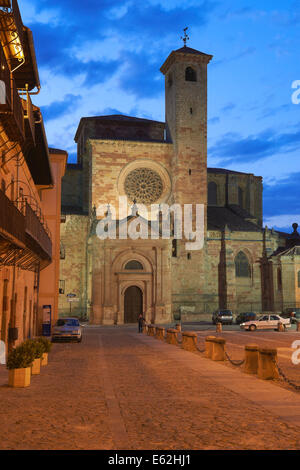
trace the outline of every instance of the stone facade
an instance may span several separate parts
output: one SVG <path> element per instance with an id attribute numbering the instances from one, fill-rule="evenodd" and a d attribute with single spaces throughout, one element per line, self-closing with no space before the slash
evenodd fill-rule
<path id="1" fill-rule="evenodd" d="M 270 256 L 279 247 L 285 246 L 286 234 L 262 229 L 262 177 L 223 169 L 207 168 L 207 66 L 213 56 L 185 47 L 171 53 L 160 69 L 165 76 L 166 123 L 118 115 L 82 118 L 75 137 L 78 147 L 78 160 L 76 164 L 69 164 L 63 182 L 62 211 L 65 215 L 61 228 L 61 239 L 65 256 L 61 261 L 61 281 L 66 286 L 60 296 L 59 309 L 61 314 L 68 314 L 70 305 L 65 294 L 75 293 L 77 301 L 72 303 L 72 314 L 88 316 L 92 324 L 120 324 L 132 321 L 127 305 L 134 310 L 134 299 L 128 299 L 130 288 L 135 287 L 136 297 L 142 296 L 141 310 L 148 322 L 165 323 L 181 317 L 196 319 L 205 318 L 218 308 L 230 308 L 235 312 L 268 310 L 275 307 L 270 287 L 273 279 Z M 176 239 L 174 221 L 171 215 L 171 238 L 164 239 L 161 216 L 142 212 L 141 201 L 149 209 L 149 203 L 162 204 L 197 205 L 203 207 L 204 247 L 197 250 L 186 250 L 191 233 L 185 233 L 183 239 Z M 125 227 L 138 227 L 141 234 L 148 234 L 152 222 L 156 228 L 156 236 L 137 240 L 123 238 Z M 116 240 L 97 236 L 99 221 L 116 221 Z M 128 195 L 129 199 L 124 207 L 119 207 L 119 198 Z"/>

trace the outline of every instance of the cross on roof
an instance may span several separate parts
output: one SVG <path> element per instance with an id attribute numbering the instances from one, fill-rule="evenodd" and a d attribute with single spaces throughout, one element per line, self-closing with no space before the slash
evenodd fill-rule
<path id="1" fill-rule="evenodd" d="M 181 35 L 181 39 L 182 39 L 184 43 L 184 47 L 186 47 L 186 42 L 190 39 L 187 33 L 188 27 L 187 27 L 183 29 L 184 33 L 184 34 L 183 38 Z"/>

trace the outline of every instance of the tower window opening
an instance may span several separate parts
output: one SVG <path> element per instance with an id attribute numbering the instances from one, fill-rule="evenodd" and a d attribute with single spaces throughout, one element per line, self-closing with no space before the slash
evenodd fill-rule
<path id="1" fill-rule="evenodd" d="M 185 80 L 188 81 L 196 82 L 197 80 L 197 75 L 195 70 L 191 67 L 187 67 L 185 71 Z"/>
<path id="2" fill-rule="evenodd" d="M 190 168 L 189 170 L 189 175 L 193 174 L 192 173 L 192 170 Z"/>
<path id="3" fill-rule="evenodd" d="M 191 116 L 193 113 L 193 109 L 194 108 L 190 107 L 190 112 Z"/>

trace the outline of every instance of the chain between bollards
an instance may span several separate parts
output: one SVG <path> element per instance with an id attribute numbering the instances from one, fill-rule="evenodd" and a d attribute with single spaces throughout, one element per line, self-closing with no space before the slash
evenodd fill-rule
<path id="1" fill-rule="evenodd" d="M 241 360 L 237 361 L 239 360 L 232 360 L 226 351 L 225 352 L 226 357 L 231 364 L 235 366 L 240 366 L 244 364 L 245 363 L 245 359 Z"/>

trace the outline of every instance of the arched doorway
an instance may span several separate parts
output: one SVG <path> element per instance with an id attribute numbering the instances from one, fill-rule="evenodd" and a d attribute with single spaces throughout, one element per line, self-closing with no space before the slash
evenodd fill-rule
<path id="1" fill-rule="evenodd" d="M 136 323 L 138 318 L 138 314 L 143 313 L 143 294 L 140 288 L 136 286 L 131 286 L 126 289 L 124 297 L 124 323 Z"/>

